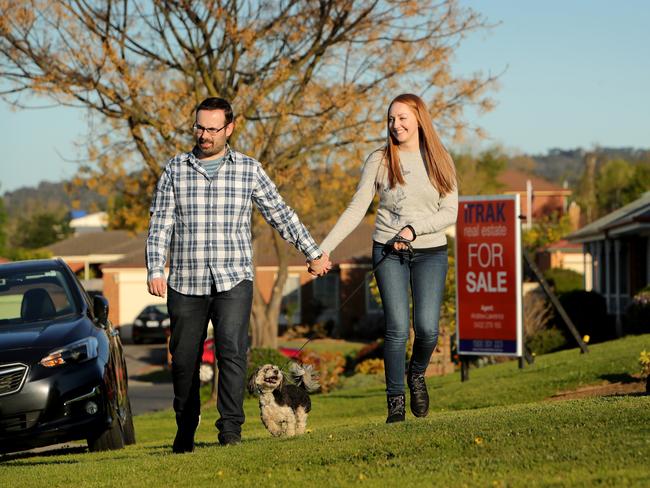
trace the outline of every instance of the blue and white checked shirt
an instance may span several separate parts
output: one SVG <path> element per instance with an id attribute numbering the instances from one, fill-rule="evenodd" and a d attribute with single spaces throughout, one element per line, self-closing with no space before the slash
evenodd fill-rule
<path id="1" fill-rule="evenodd" d="M 291 243 L 311 261 L 322 253 L 296 214 L 283 200 L 274 184 L 267 175 L 258 161 L 228 148 L 223 164 L 211 178 L 192 153 L 182 153 L 169 161 L 157 185 L 150 211 L 150 222 L 146 248 L 146 262 L 149 280 L 163 276 L 168 248 L 170 252 L 170 269 L 168 285 L 179 293 L 191 295 L 209 295 L 213 283 L 218 291 L 229 290 L 242 281 L 253 279 L 251 224 L 252 202 L 256 205 L 264 217 L 280 234 L 284 239 Z"/>

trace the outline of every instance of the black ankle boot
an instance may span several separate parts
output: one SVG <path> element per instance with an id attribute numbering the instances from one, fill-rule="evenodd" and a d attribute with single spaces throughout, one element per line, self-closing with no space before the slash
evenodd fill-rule
<path id="1" fill-rule="evenodd" d="M 400 422 L 405 420 L 405 394 L 399 394 L 397 395 L 387 395 L 388 415 L 386 423 Z"/>
<path id="2" fill-rule="evenodd" d="M 429 409 L 429 397 L 425 381 L 424 373 L 409 373 L 407 376 L 407 382 L 410 392 L 410 407 L 414 416 L 419 417 L 423 417 L 427 416 Z"/>
<path id="3" fill-rule="evenodd" d="M 173 453 L 188 453 L 194 451 L 194 431 L 188 432 L 179 430 L 177 433 L 173 443 L 172 449 Z"/>

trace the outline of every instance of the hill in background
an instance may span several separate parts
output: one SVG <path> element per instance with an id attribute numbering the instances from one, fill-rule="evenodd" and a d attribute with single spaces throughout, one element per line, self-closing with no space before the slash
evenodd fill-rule
<path id="1" fill-rule="evenodd" d="M 33 187 L 22 187 L 16 190 L 5 192 L 3 196 L 5 210 L 10 218 L 16 217 L 20 215 L 30 215 L 36 211 L 56 211 L 62 209 L 69 209 L 77 208 L 92 211 L 106 210 L 107 206 L 106 198 L 85 187 L 74 188 L 72 194 L 67 193 L 66 188 L 69 183 L 65 181 L 55 183 L 44 181 Z"/>
<path id="2" fill-rule="evenodd" d="M 611 148 L 603 147 L 588 151 L 581 148 L 569 149 L 552 148 L 544 155 L 540 154 L 527 156 L 536 162 L 534 173 L 556 183 L 562 184 L 566 180 L 570 187 L 575 187 L 583 173 L 585 155 L 589 153 L 596 153 L 599 162 L 617 159 L 622 159 L 633 163 L 644 162 L 650 162 L 650 150 L 627 147 L 621 148 Z"/>

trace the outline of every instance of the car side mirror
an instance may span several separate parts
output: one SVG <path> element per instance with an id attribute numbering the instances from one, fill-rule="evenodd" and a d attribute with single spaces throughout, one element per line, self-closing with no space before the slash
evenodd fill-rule
<path id="1" fill-rule="evenodd" d="M 96 321 L 100 324 L 104 325 L 107 323 L 109 310 L 109 305 L 108 301 L 104 296 L 100 295 L 93 295 L 93 310 Z"/>

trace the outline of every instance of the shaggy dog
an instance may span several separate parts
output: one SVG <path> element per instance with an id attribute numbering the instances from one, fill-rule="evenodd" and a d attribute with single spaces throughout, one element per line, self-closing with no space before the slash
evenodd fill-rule
<path id="1" fill-rule="evenodd" d="M 284 436 L 289 437 L 304 434 L 306 427 L 308 413 L 311 409 L 311 403 L 308 393 L 318 389 L 319 385 L 313 375 L 311 366 L 302 366 L 292 362 L 290 369 L 290 375 L 296 384 L 288 383 L 280 368 L 271 364 L 263 365 L 254 372 L 249 379 L 248 388 L 252 394 L 258 394 L 262 422 L 270 433 L 274 436 Z"/>

